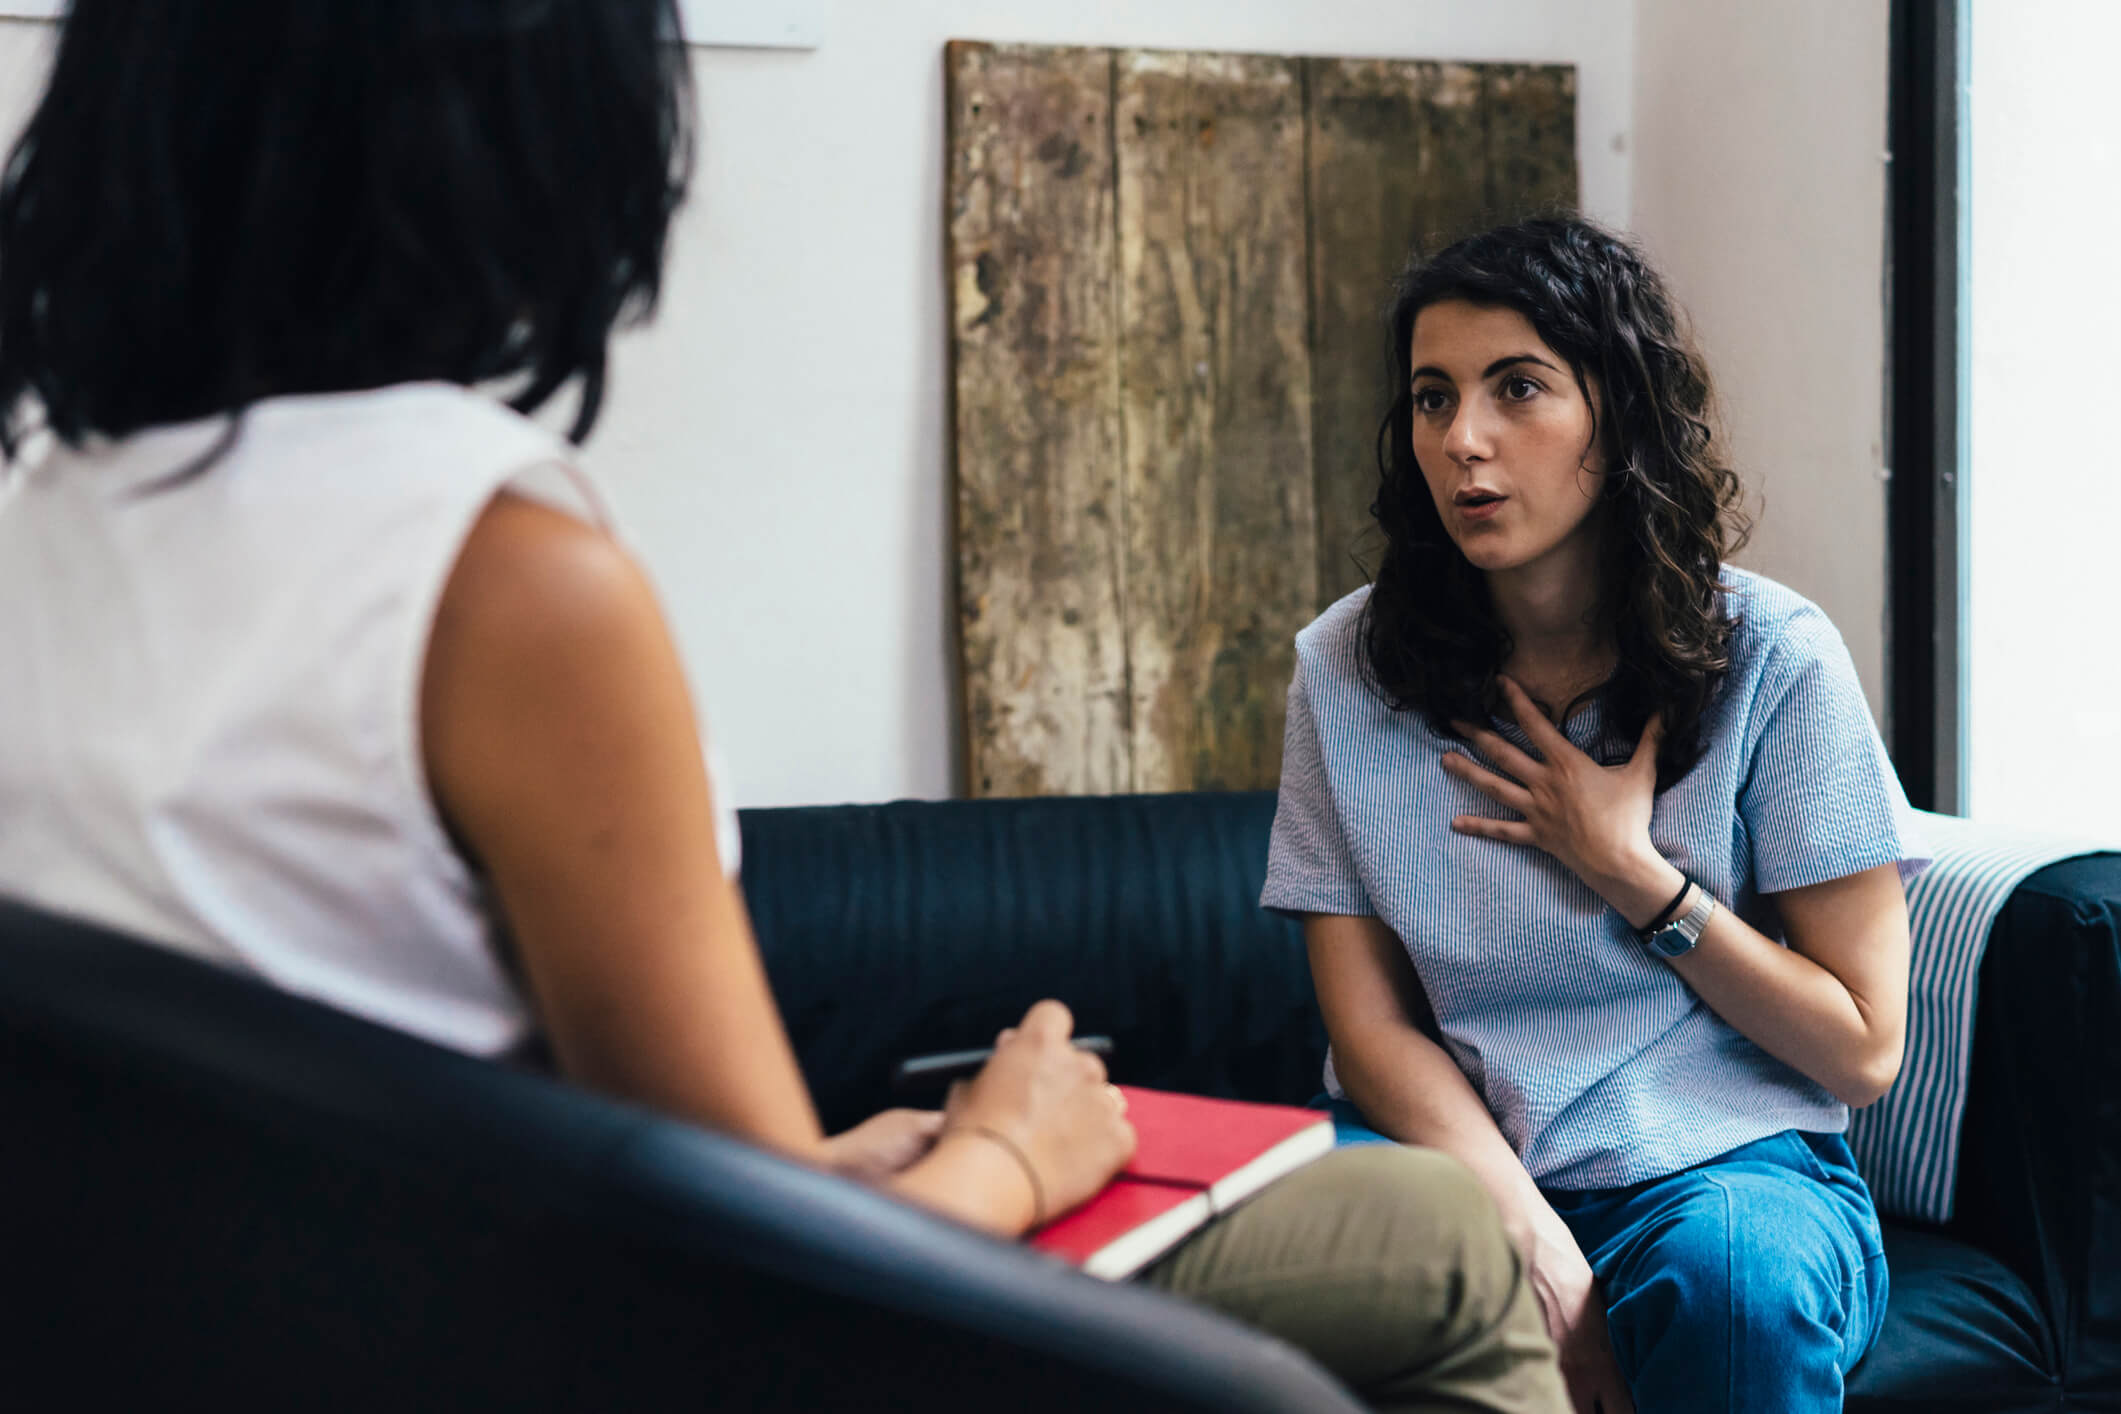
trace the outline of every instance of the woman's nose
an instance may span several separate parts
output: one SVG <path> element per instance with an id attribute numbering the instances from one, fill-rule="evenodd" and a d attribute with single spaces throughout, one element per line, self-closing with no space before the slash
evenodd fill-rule
<path id="1" fill-rule="evenodd" d="M 1491 441 L 1484 414 L 1473 399 L 1461 402 L 1447 430 L 1444 442 L 1444 451 L 1453 461 L 1461 463 L 1486 459 L 1491 453 Z"/>

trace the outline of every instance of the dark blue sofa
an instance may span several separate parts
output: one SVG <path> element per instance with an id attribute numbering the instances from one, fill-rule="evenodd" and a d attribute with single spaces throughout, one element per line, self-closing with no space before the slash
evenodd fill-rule
<path id="1" fill-rule="evenodd" d="M 11 1309 L 0 1321 L 0 1378 L 22 1408 L 247 1408 L 1352 1410 L 1343 1391 L 1287 1348 L 1152 1293 L 1105 1285 L 738 1145 L 510 1069 L 467 1060 L 138 944 L 0 904 L 0 1259 Z M 743 816 L 746 888 L 776 991 L 825 1119 L 841 1125 L 888 1103 L 888 1066 L 900 1054 L 982 1042 L 1042 994 L 1069 1000 L 1084 1027 L 1114 1035 L 1122 1081 L 1298 1103 L 1315 1092 L 1323 1042 L 1295 929 L 1256 910 L 1271 794 L 917 804 L 752 811 Z M 2121 860 L 2059 864 L 2022 886 L 1996 927 L 1984 976 L 1958 1215 L 1949 1231 L 1890 1230 L 1895 1292 L 1884 1336 L 1851 1388 L 1851 1411 L 2121 1411 Z"/>

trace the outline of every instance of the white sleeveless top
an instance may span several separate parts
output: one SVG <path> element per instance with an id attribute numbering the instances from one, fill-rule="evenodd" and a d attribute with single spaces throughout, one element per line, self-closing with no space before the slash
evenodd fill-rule
<path id="1" fill-rule="evenodd" d="M 512 1048 L 534 1029 L 526 995 L 503 961 L 483 886 L 450 843 L 425 781 L 418 711 L 424 659 L 439 598 L 473 524 L 496 493 L 509 488 L 608 529 L 610 518 L 562 439 L 487 397 L 450 384 L 415 384 L 363 392 L 273 399 L 251 408 L 224 456 L 196 476 L 157 486 L 216 447 L 230 429 L 224 417 L 51 452 L 0 499 L 0 894 L 121 929 L 454 1048 L 490 1056 Z M 718 790 L 722 858 L 735 869 L 735 822 Z"/>

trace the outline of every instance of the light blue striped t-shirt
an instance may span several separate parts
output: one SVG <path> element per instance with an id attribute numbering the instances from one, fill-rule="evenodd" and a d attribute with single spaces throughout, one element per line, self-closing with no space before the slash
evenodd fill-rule
<path id="1" fill-rule="evenodd" d="M 1450 1052 L 1537 1183 L 1572 1190 L 1618 1187 L 1677 1171 L 1786 1128 L 1840 1133 L 1849 1113 L 1827 1090 L 1763 1051 L 1710 1010 L 1598 895 L 1544 851 L 1454 834 L 1453 815 L 1506 813 L 1440 767 L 1446 750 L 1480 754 L 1434 734 L 1418 711 L 1393 712 L 1364 681 L 1359 655 L 1364 588 L 1335 604 L 1297 637 L 1297 670 L 1289 692 L 1284 761 L 1262 905 L 1285 912 L 1377 915 L 1402 939 Z M 1659 851 L 1768 937 L 1782 937 L 1770 895 L 1897 861 L 1906 880 L 1928 861 L 1842 640 L 1823 612 L 1796 593 L 1762 577 L 1726 567 L 1726 608 L 1739 617 L 1727 683 L 1703 723 L 1704 757 L 1655 801 L 1650 834 Z M 1595 703 L 1568 721 L 1566 735 L 1586 747 L 1600 730 Z M 1500 730 L 1520 747 L 1529 743 L 1512 723 Z M 1328 1056 L 1326 1089 L 1342 1095 Z"/>

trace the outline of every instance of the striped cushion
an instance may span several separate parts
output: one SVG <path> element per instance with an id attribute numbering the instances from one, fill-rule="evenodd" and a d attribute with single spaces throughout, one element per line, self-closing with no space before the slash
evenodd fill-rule
<path id="1" fill-rule="evenodd" d="M 2040 868 L 2063 859 L 2104 851 L 2106 847 L 2089 841 L 1970 822 L 1960 818 L 1919 812 L 1921 825 L 1934 849 L 1934 863 L 1907 886 L 1913 947 L 1906 1053 L 1899 1080 L 1882 1100 L 1852 1116 L 1848 1139 L 1880 1210 L 1898 1216 L 1942 1224 L 1951 1218 L 1958 1165 L 1958 1146 L 1971 1060 L 1977 977 L 1990 927 L 2018 884 Z"/>

